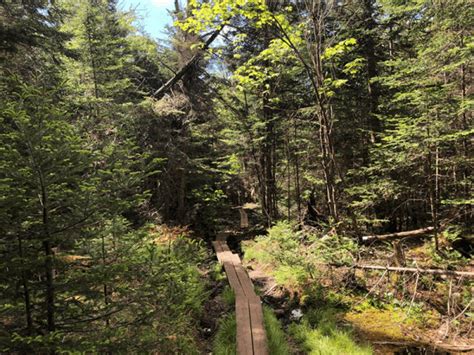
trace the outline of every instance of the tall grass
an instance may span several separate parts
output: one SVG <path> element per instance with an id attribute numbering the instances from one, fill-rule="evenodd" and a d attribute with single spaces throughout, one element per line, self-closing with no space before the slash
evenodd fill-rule
<path id="1" fill-rule="evenodd" d="M 285 333 L 282 328 L 280 321 L 276 317 L 271 309 L 267 307 L 264 307 L 264 319 L 268 342 L 269 354 L 276 355 L 285 355 L 290 354 L 290 351 Z"/>
<path id="2" fill-rule="evenodd" d="M 218 330 L 215 336 L 213 344 L 213 353 L 216 355 L 236 355 L 236 321 L 235 314 L 231 314 L 224 318 L 220 321 Z"/>
<path id="3" fill-rule="evenodd" d="M 368 355 L 373 353 L 370 347 L 361 345 L 355 343 L 349 331 L 337 328 L 335 324 L 330 322 L 315 327 L 311 326 L 307 320 L 303 320 L 300 324 L 293 324 L 288 328 L 291 334 L 304 352 L 310 355 L 338 355 L 342 354 L 359 355 Z"/>
<path id="4" fill-rule="evenodd" d="M 350 328 L 339 326 L 337 320 L 338 316 L 343 310 L 338 302 L 329 297 L 320 299 L 318 295 L 319 300 L 318 304 L 312 304 L 311 308 L 307 309 L 306 313 L 301 323 L 294 323 L 289 326 L 289 332 L 294 339 L 305 353 L 312 355 L 337 355 L 341 354 L 360 355 L 365 355 L 372 354 L 372 349 L 368 346 L 359 344 L 355 342 Z"/>
<path id="5" fill-rule="evenodd" d="M 290 354 L 289 348 L 284 331 L 283 331 L 280 323 L 270 309 L 264 306 L 264 319 L 268 342 L 269 354 L 274 355 L 286 355 Z M 236 355 L 236 324 L 235 315 L 231 314 L 224 318 L 220 323 L 219 328 L 214 339 L 213 348 L 213 353 L 216 355 Z"/>

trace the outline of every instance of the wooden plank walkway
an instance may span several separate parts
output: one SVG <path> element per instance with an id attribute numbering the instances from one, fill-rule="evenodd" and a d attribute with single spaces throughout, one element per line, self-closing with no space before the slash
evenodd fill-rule
<path id="1" fill-rule="evenodd" d="M 227 276 L 229 283 L 235 294 L 235 301 L 237 332 L 237 353 L 240 355 L 268 355 L 268 348 L 263 315 L 263 311 L 260 298 L 255 292 L 253 285 L 247 273 L 243 267 L 238 254 L 232 253 L 227 244 L 226 237 L 220 234 L 217 239 L 213 244 L 218 260 L 223 266 Z"/>

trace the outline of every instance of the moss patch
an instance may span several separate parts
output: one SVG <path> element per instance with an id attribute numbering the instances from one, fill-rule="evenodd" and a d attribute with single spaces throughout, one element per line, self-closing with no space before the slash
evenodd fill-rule
<path id="1" fill-rule="evenodd" d="M 359 311 L 352 311 L 345 314 L 343 318 L 346 321 L 352 324 L 357 334 L 362 338 L 369 340 L 379 340 L 383 339 L 396 340 L 407 340 L 407 333 L 403 331 L 404 325 L 404 315 L 399 312 L 391 310 L 383 310 L 372 307 Z"/>
<path id="2" fill-rule="evenodd" d="M 354 328 L 359 337 L 371 341 L 389 340 L 398 341 L 406 341 L 411 339 L 415 339 L 415 335 L 420 332 L 423 328 L 437 325 L 438 321 L 438 316 L 430 311 L 426 311 L 414 304 L 409 315 L 407 307 L 396 307 L 392 305 L 387 305 L 384 307 L 376 307 L 371 305 L 369 301 L 366 301 L 343 316 L 344 321 L 349 322 Z"/>

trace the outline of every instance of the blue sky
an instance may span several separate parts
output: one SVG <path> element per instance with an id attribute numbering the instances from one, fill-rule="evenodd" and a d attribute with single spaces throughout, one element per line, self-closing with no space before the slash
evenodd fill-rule
<path id="1" fill-rule="evenodd" d="M 166 36 L 163 32 L 166 25 L 171 25 L 172 20 L 168 13 L 168 9 L 174 9 L 174 0 L 120 0 L 119 3 L 120 8 L 127 10 L 131 8 L 136 10 L 137 14 L 141 18 L 139 22 L 146 32 L 155 38 L 166 38 Z"/>

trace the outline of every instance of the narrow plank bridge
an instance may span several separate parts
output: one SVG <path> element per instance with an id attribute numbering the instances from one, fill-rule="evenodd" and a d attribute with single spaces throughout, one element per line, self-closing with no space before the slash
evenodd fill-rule
<path id="1" fill-rule="evenodd" d="M 263 315 L 263 311 L 260 298 L 255 292 L 252 282 L 249 277 L 242 264 L 238 254 L 232 253 L 228 246 L 225 235 L 221 233 L 213 244 L 218 260 L 223 266 L 227 276 L 229 283 L 235 294 L 235 305 L 237 336 L 237 353 L 240 355 L 268 355 L 268 348 Z"/>

